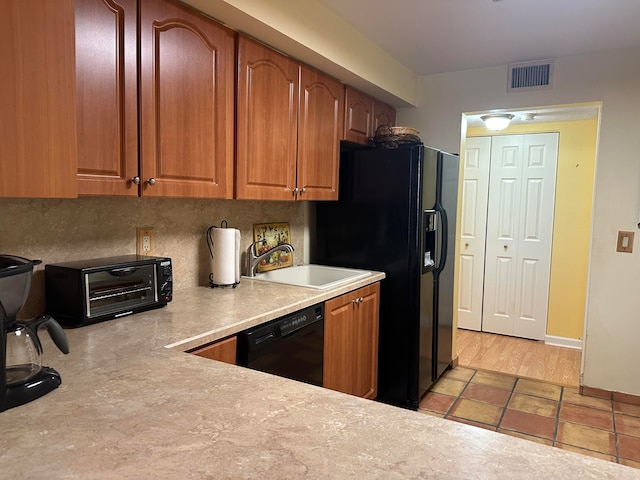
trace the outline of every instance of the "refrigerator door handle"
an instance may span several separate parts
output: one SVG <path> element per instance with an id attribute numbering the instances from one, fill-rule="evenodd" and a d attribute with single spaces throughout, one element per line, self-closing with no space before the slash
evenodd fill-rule
<path id="1" fill-rule="evenodd" d="M 448 237 L 448 221 L 446 212 L 442 206 L 439 203 L 434 207 L 439 215 L 440 221 L 439 237 L 437 241 L 440 250 L 439 254 L 437 267 L 434 270 L 434 275 L 438 275 L 444 268 L 446 264 Z"/>
<path id="2" fill-rule="evenodd" d="M 438 212 L 435 210 L 424 210 L 422 223 L 423 227 L 423 239 L 422 262 L 422 274 L 434 271 L 436 268 L 436 264 L 438 256 Z"/>

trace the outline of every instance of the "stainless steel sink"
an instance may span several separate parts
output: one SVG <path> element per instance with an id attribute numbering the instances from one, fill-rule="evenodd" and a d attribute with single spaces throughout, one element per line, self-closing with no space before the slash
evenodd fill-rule
<path id="1" fill-rule="evenodd" d="M 332 287 L 371 275 L 370 271 L 351 269 L 347 268 L 305 264 L 279 269 L 257 274 L 251 279 L 261 281 L 265 281 L 319 289 L 324 289 Z"/>

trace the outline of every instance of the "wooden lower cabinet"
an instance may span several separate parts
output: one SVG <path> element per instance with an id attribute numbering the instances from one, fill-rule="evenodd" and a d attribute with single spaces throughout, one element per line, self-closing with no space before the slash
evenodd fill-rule
<path id="1" fill-rule="evenodd" d="M 323 386 L 330 389 L 370 399 L 376 398 L 377 392 L 379 298 L 380 284 L 376 283 L 325 302 L 324 361 Z"/>
<path id="2" fill-rule="evenodd" d="M 236 364 L 237 336 L 227 338 L 189 352 L 195 355 L 210 359 L 232 364 Z"/>

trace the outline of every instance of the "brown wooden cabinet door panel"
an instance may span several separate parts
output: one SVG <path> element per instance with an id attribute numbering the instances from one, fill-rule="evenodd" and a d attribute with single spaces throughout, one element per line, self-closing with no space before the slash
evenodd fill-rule
<path id="1" fill-rule="evenodd" d="M 192 354 L 206 358 L 232 364 L 236 364 L 237 341 L 237 337 L 233 336 L 198 349 L 191 352 Z"/>
<path id="2" fill-rule="evenodd" d="M 382 125 L 389 126 L 395 126 L 396 116 L 396 111 L 393 107 L 382 102 L 376 100 L 374 103 L 374 119 L 373 132 L 374 136 L 378 127 Z"/>
<path id="3" fill-rule="evenodd" d="M 361 299 L 358 305 L 356 345 L 357 356 L 359 360 L 357 364 L 354 390 L 354 394 L 361 397 L 372 399 L 377 396 L 378 338 L 379 304 L 379 283 L 359 290 Z"/>
<path id="4" fill-rule="evenodd" d="M 343 139 L 357 143 L 364 144 L 369 144 L 369 138 L 373 136 L 373 98 L 372 98 L 346 85 L 345 92 L 345 103 L 344 134 Z"/>
<path id="5" fill-rule="evenodd" d="M 343 118 L 344 87 L 340 82 L 306 66 L 301 66 L 300 109 L 298 129 L 298 151 L 297 186 L 300 192 L 298 198 L 302 200 L 338 200 L 339 144 L 343 129 Z"/>
<path id="6" fill-rule="evenodd" d="M 325 303 L 325 327 L 323 387 L 366 398 L 373 399 L 377 394 L 378 336 L 379 306 L 379 282 L 330 300 Z"/>
<path id="7" fill-rule="evenodd" d="M 357 353 L 353 349 L 355 337 L 357 333 L 357 326 L 354 320 L 354 312 L 356 307 L 353 301 L 355 297 L 350 293 L 330 300 L 325 303 L 324 357 L 323 380 L 323 386 L 327 388 L 345 393 L 354 394 L 354 381 L 357 374 Z"/>
<path id="8" fill-rule="evenodd" d="M 76 143 L 76 93 L 74 51 L 74 0 L 61 0 L 54 2 L 47 0 L 3 0 L 0 9 L 0 58 L 2 62 L 2 85 L 0 92 L 0 197 L 77 197 L 76 173 L 77 166 Z"/>
<path id="9" fill-rule="evenodd" d="M 296 177 L 296 146 L 298 103 L 299 67 L 297 63 L 267 47 L 240 35 L 238 45 L 237 118 L 237 142 L 236 163 L 237 169 L 236 198 L 244 199 L 292 200 Z"/>
<path id="10" fill-rule="evenodd" d="M 233 87 L 234 32 L 200 15 L 188 8 L 167 0 L 142 0 L 140 12 L 141 169 L 142 195 L 218 198 L 232 198 L 233 184 Z M 147 181 L 152 178 L 156 181 L 153 186 Z"/>
<path id="11" fill-rule="evenodd" d="M 76 64 L 78 135 L 78 194 L 91 195 L 138 195 L 138 187 L 130 180 L 138 175 L 137 50 L 137 0 L 76 0 Z"/>

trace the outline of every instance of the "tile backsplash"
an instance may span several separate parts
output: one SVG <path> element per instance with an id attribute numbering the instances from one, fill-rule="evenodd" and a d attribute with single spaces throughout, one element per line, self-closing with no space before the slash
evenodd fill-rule
<path id="1" fill-rule="evenodd" d="M 136 227 L 149 226 L 154 228 L 154 255 L 171 257 L 174 268 L 174 290 L 201 285 L 207 285 L 210 268 L 209 254 L 205 239 L 207 226 L 220 224 L 221 220 L 227 220 L 228 226 L 241 230 L 241 247 L 244 251 L 253 240 L 253 223 L 286 222 L 290 223 L 291 241 L 295 248 L 294 263 L 302 263 L 304 256 L 304 207 L 302 202 L 262 202 L 258 201 L 156 198 L 83 197 L 76 199 L 0 199 L 0 216 L 3 226 L 0 236 L 0 254 L 11 254 L 40 260 L 44 263 L 35 269 L 30 296 L 20 317 L 29 317 L 42 312 L 45 308 L 43 265 L 49 263 L 136 253 Z"/>

